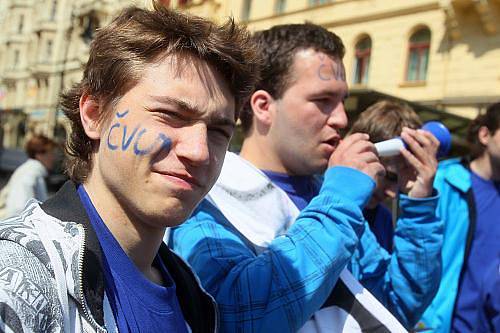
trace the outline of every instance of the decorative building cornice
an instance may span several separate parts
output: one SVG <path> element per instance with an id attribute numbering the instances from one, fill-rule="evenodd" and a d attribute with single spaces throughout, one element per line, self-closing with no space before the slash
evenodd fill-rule
<path id="1" fill-rule="evenodd" d="M 493 9 L 490 4 L 488 0 L 472 0 L 475 10 L 479 16 L 480 20 L 482 24 L 482 27 L 485 33 L 491 35 L 497 33 L 497 28 L 495 20 L 492 14 Z"/>

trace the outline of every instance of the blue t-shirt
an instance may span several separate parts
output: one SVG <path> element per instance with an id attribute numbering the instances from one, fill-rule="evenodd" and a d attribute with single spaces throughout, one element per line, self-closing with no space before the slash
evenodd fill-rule
<path id="1" fill-rule="evenodd" d="M 161 273 L 165 286 L 157 285 L 146 278 L 129 258 L 102 220 L 91 201 L 83 186 L 79 185 L 78 192 L 80 199 L 86 210 L 92 225 L 96 233 L 102 249 L 103 257 L 105 288 L 119 332 L 178 332 L 187 333 L 186 324 L 177 299 L 175 284 L 159 256 L 155 257 L 153 264 Z"/>
<path id="2" fill-rule="evenodd" d="M 387 252 L 392 253 L 394 233 L 394 228 L 392 222 L 392 215 L 390 211 L 384 206 L 382 204 L 378 204 L 375 208 L 371 209 L 365 208 L 363 212 L 364 217 L 368 223 L 370 229 L 375 235 L 378 242 Z"/>
<path id="3" fill-rule="evenodd" d="M 500 332 L 500 257 L 494 262 L 493 262 L 485 272 L 477 305 L 478 309 L 478 315 L 475 324 L 475 333 L 491 333 Z"/>
<path id="4" fill-rule="evenodd" d="M 452 330 L 458 332 L 473 332 L 478 313 L 477 304 L 481 286 L 486 268 L 497 260 L 500 253 L 500 182 L 496 182 L 485 180 L 472 172 L 472 187 L 476 209 L 476 227 L 473 236 L 472 243 L 461 283 L 459 287 L 458 296 L 452 323 Z"/>
<path id="5" fill-rule="evenodd" d="M 269 177 L 272 182 L 286 192 L 286 193 L 299 210 L 303 210 L 308 204 L 319 192 L 319 184 L 315 178 L 311 176 L 291 176 L 286 174 L 264 170 L 262 170 L 267 177 Z"/>

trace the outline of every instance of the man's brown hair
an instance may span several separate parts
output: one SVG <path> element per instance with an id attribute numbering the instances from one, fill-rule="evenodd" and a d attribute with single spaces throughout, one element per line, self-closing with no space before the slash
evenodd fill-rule
<path id="1" fill-rule="evenodd" d="M 85 66 L 82 81 L 61 96 L 61 107 L 71 123 L 72 130 L 67 146 L 68 161 L 66 167 L 67 174 L 74 182 L 83 182 L 89 174 L 92 164 L 91 157 L 93 146 L 92 141 L 86 135 L 80 119 L 79 101 L 84 92 L 99 101 L 101 122 L 110 112 L 101 112 L 115 105 L 123 95 L 138 83 L 146 66 L 170 55 L 181 57 L 192 56 L 210 64 L 224 77 L 235 99 L 236 115 L 253 90 L 258 72 L 257 53 L 246 29 L 237 25 L 230 19 L 222 25 L 217 25 L 205 19 L 176 12 L 154 2 L 152 11 L 135 7 L 126 8 L 107 26 L 100 30 L 91 44 L 89 60 Z"/>
<path id="2" fill-rule="evenodd" d="M 43 154 L 56 148 L 57 147 L 57 143 L 49 138 L 43 135 L 33 135 L 26 143 L 25 150 L 29 158 L 35 159 L 37 154 Z"/>
<path id="3" fill-rule="evenodd" d="M 257 45 L 259 54 L 262 59 L 262 65 L 259 80 L 256 85 L 256 90 L 265 90 L 276 99 L 281 98 L 283 94 L 292 82 L 292 67 L 295 55 L 299 51 L 309 49 L 322 52 L 333 58 L 342 59 L 345 52 L 345 48 L 340 38 L 335 34 L 320 26 L 309 23 L 297 24 L 278 25 L 266 30 L 256 32 L 253 36 L 253 40 Z M 243 109 L 240 117 L 243 133 L 247 135 L 252 125 L 253 112 L 248 102 Z"/>
<path id="4" fill-rule="evenodd" d="M 352 133 L 360 132 L 370 134 L 370 141 L 374 143 L 390 139 L 400 135 L 403 127 L 407 127 L 417 129 L 422 126 L 422 122 L 414 110 L 406 104 L 389 100 L 382 100 L 372 105 L 360 114 L 358 118 L 353 125 L 350 131 Z"/>

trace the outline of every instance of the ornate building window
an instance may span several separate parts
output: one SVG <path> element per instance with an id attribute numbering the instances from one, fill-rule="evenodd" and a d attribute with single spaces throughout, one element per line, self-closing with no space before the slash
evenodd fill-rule
<path id="1" fill-rule="evenodd" d="M 331 2 L 331 0 L 309 0 L 309 6 L 315 6 L 325 4 Z"/>
<path id="2" fill-rule="evenodd" d="M 86 44 L 90 44 L 90 43 L 94 37 L 96 31 L 99 26 L 99 21 L 95 12 L 92 12 L 82 18 L 82 31 L 81 36 L 84 41 Z"/>
<path id="3" fill-rule="evenodd" d="M 21 14 L 19 17 L 18 29 L 18 33 L 22 33 L 24 25 L 24 15 Z"/>
<path id="4" fill-rule="evenodd" d="M 280 14 L 284 13 L 284 12 L 286 8 L 286 0 L 275 0 L 274 7 L 274 13 L 276 14 Z"/>
<path id="5" fill-rule="evenodd" d="M 16 50 L 13 51 L 13 58 L 12 67 L 13 69 L 17 68 L 19 64 L 20 52 L 20 51 L 16 49 Z"/>
<path id="6" fill-rule="evenodd" d="M 250 17 L 250 14 L 252 5 L 252 1 L 250 0 L 244 0 L 243 3 L 243 5 L 241 13 L 241 18 L 243 21 L 247 21 Z"/>
<path id="7" fill-rule="evenodd" d="M 52 57 L 53 45 L 52 41 L 51 40 L 47 40 L 46 49 L 46 61 L 49 62 Z"/>
<path id="8" fill-rule="evenodd" d="M 410 38 L 409 43 L 408 59 L 407 64 L 406 81 L 412 82 L 417 81 L 425 81 L 428 65 L 431 34 L 430 30 L 427 28 L 422 28 L 413 33 Z"/>
<path id="9" fill-rule="evenodd" d="M 54 21 L 57 13 L 57 0 L 53 0 L 52 2 L 50 16 L 50 20 L 53 21 Z"/>
<path id="10" fill-rule="evenodd" d="M 355 63 L 354 84 L 367 84 L 368 80 L 369 67 L 370 61 L 372 44 L 371 39 L 368 35 L 357 42 L 355 48 Z"/>

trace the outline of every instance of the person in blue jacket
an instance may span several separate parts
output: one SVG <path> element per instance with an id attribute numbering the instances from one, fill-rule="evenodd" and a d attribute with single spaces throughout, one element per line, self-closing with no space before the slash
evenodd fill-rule
<path id="1" fill-rule="evenodd" d="M 435 332 L 474 332 L 478 311 L 483 307 L 478 304 L 481 293 L 481 283 L 487 269 L 497 261 L 500 256 L 500 227 L 499 222 L 500 208 L 500 102 L 490 106 L 485 114 L 478 116 L 469 127 L 468 139 L 472 147 L 471 158 L 453 159 L 440 163 L 434 185 L 441 194 L 437 211 L 445 223 L 444 241 L 442 254 L 443 270 L 441 285 L 432 303 L 424 314 L 418 328 L 430 328 Z M 492 319 L 500 310 L 496 302 L 497 308 L 488 314 Z"/>
<path id="2" fill-rule="evenodd" d="M 384 176 L 385 171 L 367 134 L 356 133 L 342 139 L 341 131 L 348 125 L 344 102 L 348 92 L 343 63 L 344 47 L 339 37 L 323 28 L 312 24 L 294 24 L 277 26 L 253 35 L 263 59 L 261 78 L 241 117 L 245 137 L 240 156 L 228 152 L 220 176 L 215 186 L 186 223 L 171 230 L 168 241 L 170 246 L 189 262 L 198 274 L 204 286 L 218 301 L 222 332 L 337 332 L 350 327 L 355 331 L 373 332 L 378 329 L 385 332 L 402 332 L 404 328 L 388 318 L 393 318 L 387 309 L 407 327 L 411 327 L 420 317 L 437 290 L 441 267 L 439 259 L 442 240 L 442 223 L 435 215 L 437 200 L 432 185 L 437 163 L 435 157 L 439 142 L 429 133 L 405 128 L 401 135 L 410 148 L 401 152 L 405 159 L 413 168 L 415 177 L 403 187 L 400 201 L 401 215 L 395 232 L 394 255 L 389 255 L 378 243 L 363 217 L 362 211 L 372 194 L 377 181 Z M 313 176 L 325 172 L 322 184 Z M 359 292 L 358 280 L 369 292 Z"/>
<path id="3" fill-rule="evenodd" d="M 408 167 L 401 155 L 387 156 L 380 159 L 386 170 L 386 175 L 377 182 L 377 186 L 370 200 L 363 211 L 363 214 L 371 230 L 375 235 L 381 246 L 388 252 L 392 252 L 394 231 L 392 218 L 392 214 L 382 202 L 394 199 L 398 196 L 399 185 L 408 183 L 406 178 L 413 176 L 413 168 Z M 382 100 L 369 107 L 360 114 L 350 129 L 350 133 L 360 132 L 369 134 L 371 142 L 375 143 L 391 139 L 400 135 L 404 127 L 416 129 L 420 128 L 422 124 L 421 120 L 412 108 L 406 104 L 401 103 L 389 100 Z"/>

